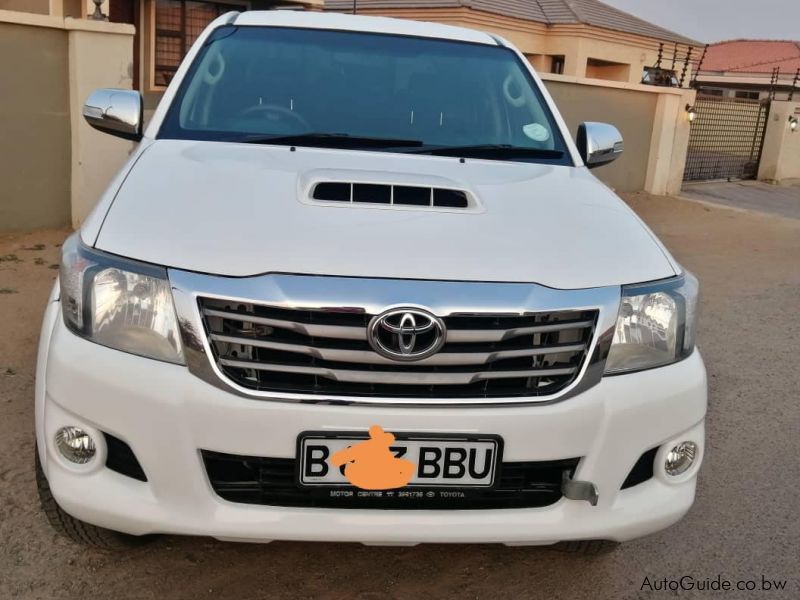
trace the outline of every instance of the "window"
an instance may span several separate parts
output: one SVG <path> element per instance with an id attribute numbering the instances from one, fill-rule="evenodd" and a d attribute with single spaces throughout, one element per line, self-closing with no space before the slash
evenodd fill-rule
<path id="1" fill-rule="evenodd" d="M 366 138 L 372 150 L 423 152 L 436 147 L 440 152 L 455 146 L 506 146 L 522 150 L 522 160 L 569 164 L 562 137 L 535 81 L 514 52 L 500 46 L 392 35 L 280 27 L 220 27 L 193 62 L 159 131 L 158 138 L 203 140 L 281 142 L 274 138 L 312 135 L 313 141 L 288 143 L 313 146 L 327 136 L 326 146 L 357 150 Z"/>
<path id="2" fill-rule="evenodd" d="M 760 92 L 756 91 L 735 91 L 735 98 L 740 99 L 745 99 L 758 100 L 760 97 Z"/>
<path id="3" fill-rule="evenodd" d="M 587 59 L 586 73 L 586 77 L 590 78 L 625 82 L 629 80 L 631 67 L 629 64 L 619 63 L 593 58 Z"/>
<path id="4" fill-rule="evenodd" d="M 550 56 L 551 60 L 551 65 L 550 72 L 554 74 L 563 74 L 565 66 L 565 55 L 554 55 Z"/>
<path id="5" fill-rule="evenodd" d="M 546 61 L 547 56 L 540 54 L 525 54 L 526 58 L 536 71 L 541 72 L 549 71 L 549 62 Z"/>
<path id="6" fill-rule="evenodd" d="M 665 87 L 679 87 L 680 84 L 675 72 L 673 70 L 654 67 L 644 67 L 641 83 L 647 85 L 651 85 Z M 589 67 L 587 62 L 587 71 Z"/>
<path id="7" fill-rule="evenodd" d="M 181 0 L 155 0 L 155 66 L 153 82 L 155 86 L 164 86 L 168 85 L 185 55 L 195 40 L 209 23 L 220 15 L 233 10 L 243 11 L 247 9 L 247 5 L 216 2 Z"/>

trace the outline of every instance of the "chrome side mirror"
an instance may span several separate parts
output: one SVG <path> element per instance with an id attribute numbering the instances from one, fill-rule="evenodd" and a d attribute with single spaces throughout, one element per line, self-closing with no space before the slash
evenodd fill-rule
<path id="1" fill-rule="evenodd" d="M 589 122 L 584 122 L 579 127 L 576 141 L 579 151 L 586 166 L 590 169 L 604 165 L 614 161 L 623 153 L 624 145 L 622 136 L 616 127 L 605 123 Z"/>
<path id="2" fill-rule="evenodd" d="M 83 115 L 89 125 L 100 131 L 129 140 L 138 141 L 142 138 L 142 116 L 143 106 L 141 96 L 138 91 L 119 89 L 98 89 L 92 93 L 86 101 L 83 108 Z"/>

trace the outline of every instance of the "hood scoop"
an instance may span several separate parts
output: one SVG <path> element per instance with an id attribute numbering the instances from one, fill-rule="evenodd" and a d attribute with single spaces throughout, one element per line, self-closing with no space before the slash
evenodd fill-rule
<path id="1" fill-rule="evenodd" d="M 360 177 L 320 177 L 318 172 L 317 177 L 313 177 L 306 181 L 305 192 L 301 192 L 301 198 L 307 203 L 326 206 L 347 206 L 365 208 L 379 208 L 409 210 L 428 210 L 454 212 L 484 212 L 475 195 L 469 191 L 440 178 L 429 178 L 437 181 L 421 181 L 406 174 L 373 174 L 359 173 Z"/>

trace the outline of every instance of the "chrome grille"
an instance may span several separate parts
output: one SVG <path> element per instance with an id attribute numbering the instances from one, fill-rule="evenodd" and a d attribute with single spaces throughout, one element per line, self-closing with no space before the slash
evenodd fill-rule
<path id="1" fill-rule="evenodd" d="M 375 353 L 367 341 L 367 328 L 373 315 L 357 309 L 317 310 L 295 309 L 199 297 L 199 306 L 214 359 L 221 372 L 238 385 L 258 391 L 337 395 L 434 398 L 482 398 L 508 396 L 542 396 L 556 393 L 572 383 L 581 371 L 597 322 L 598 310 L 584 310 L 515 314 L 455 314 L 442 318 L 447 328 L 446 343 L 437 354 L 415 362 L 398 362 Z"/>

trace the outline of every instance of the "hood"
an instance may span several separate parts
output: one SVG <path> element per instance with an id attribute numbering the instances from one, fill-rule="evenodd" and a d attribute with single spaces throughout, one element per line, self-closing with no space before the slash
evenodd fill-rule
<path id="1" fill-rule="evenodd" d="M 229 276 L 248 276 L 271 272 L 362 277 L 537 283 L 554 288 L 571 289 L 627 284 L 674 276 L 673 264 L 649 231 L 619 198 L 583 168 L 477 160 L 372 152 L 363 152 L 174 140 L 158 140 L 141 154 L 111 204 L 95 244 L 99 249 L 122 256 L 185 270 Z M 470 209 L 436 209 L 309 201 L 309 182 L 318 179 L 397 183 L 448 187 L 467 191 L 471 199 Z"/>

